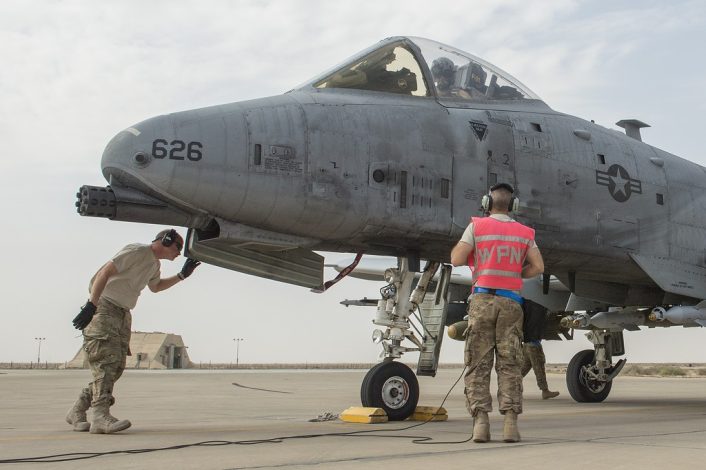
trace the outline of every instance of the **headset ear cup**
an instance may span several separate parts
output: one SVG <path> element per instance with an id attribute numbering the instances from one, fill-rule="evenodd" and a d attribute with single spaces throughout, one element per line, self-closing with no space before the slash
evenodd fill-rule
<path id="1" fill-rule="evenodd" d="M 492 206 L 492 198 L 491 196 L 486 194 L 485 196 L 484 194 L 481 200 L 481 206 L 483 210 L 487 212 L 491 210 Z"/>
<path id="2" fill-rule="evenodd" d="M 164 235 L 161 241 L 163 246 L 167 247 L 171 246 L 174 242 L 176 238 L 176 230 L 172 229 Z"/>
<path id="3" fill-rule="evenodd" d="M 509 212 L 517 213 L 518 212 L 520 203 L 519 198 L 515 197 L 512 197 L 510 203 Z"/>

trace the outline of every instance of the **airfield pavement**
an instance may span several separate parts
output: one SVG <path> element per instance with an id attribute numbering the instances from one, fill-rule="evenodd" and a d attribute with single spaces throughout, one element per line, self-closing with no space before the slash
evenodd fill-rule
<path id="1" fill-rule="evenodd" d="M 470 438 L 471 420 L 465 409 L 462 380 L 455 388 L 444 405 L 449 414 L 449 421 L 427 423 L 413 429 L 400 430 L 415 423 L 354 424 L 337 421 L 309 422 L 325 412 L 340 413 L 347 406 L 359 406 L 359 389 L 365 370 L 194 371 L 127 371 L 116 387 L 117 404 L 111 410 L 116 417 L 131 419 L 133 427 L 114 436 L 72 432 L 63 416 L 91 374 L 86 370 L 0 370 L 0 468 L 105 469 L 241 469 L 290 468 L 350 469 L 429 468 L 458 469 L 505 468 L 540 469 L 555 468 L 586 469 L 607 468 L 698 468 L 706 457 L 706 378 L 670 378 L 618 377 L 605 403 L 579 404 L 570 399 L 562 374 L 549 374 L 550 389 L 562 391 L 557 399 L 542 401 L 531 372 L 525 380 L 525 413 L 520 417 L 521 443 L 502 443 L 502 419 L 497 412 L 491 414 L 492 443 L 448 443 Z M 441 369 L 436 378 L 420 377 L 421 404 L 438 406 L 462 370 Z M 3 463 L 8 460 L 73 453 L 70 457 L 92 457 L 86 459 L 47 463 Z M 288 439 L 281 442 L 255 442 L 279 437 L 352 432 L 367 431 L 355 436 L 334 436 Z M 413 443 L 414 436 L 432 438 L 424 443 Z M 212 440 L 212 445 L 190 445 Z"/>

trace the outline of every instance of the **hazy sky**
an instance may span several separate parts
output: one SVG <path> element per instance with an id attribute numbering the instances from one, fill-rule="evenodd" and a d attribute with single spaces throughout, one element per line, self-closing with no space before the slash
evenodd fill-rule
<path id="1" fill-rule="evenodd" d="M 128 242 L 149 242 L 160 227 L 78 217 L 74 207 L 76 190 L 83 184 L 106 185 L 100 171 L 100 156 L 109 139 L 119 131 L 148 117 L 175 111 L 280 94 L 385 37 L 404 34 L 431 38 L 477 55 L 511 73 L 543 98 L 553 109 L 587 118 L 612 129 L 619 119 L 638 118 L 653 126 L 642 131 L 645 142 L 706 165 L 701 139 L 706 108 L 706 3 L 699 1 L 471 1 L 448 0 L 392 2 L 374 1 L 336 2 L 328 0 L 257 1 L 4 1 L 0 2 L 0 146 L 0 203 L 5 222 L 0 232 L 2 303 L 0 330 L 0 361 L 36 361 L 38 337 L 43 337 L 42 361 L 58 362 L 70 360 L 82 342 L 71 321 L 87 298 L 87 283 L 97 268 Z M 240 362 L 375 362 L 381 349 L 370 341 L 374 309 L 338 305 L 345 298 L 375 297 L 382 284 L 348 279 L 323 294 L 202 264 L 188 281 L 157 295 L 146 290 L 133 312 L 133 330 L 170 332 L 184 336 L 192 361 L 234 361 L 236 337 L 241 337 Z M 706 362 L 706 330 L 673 328 L 625 333 L 628 362 L 681 361 Z M 578 340 L 545 345 L 549 362 L 567 362 L 575 352 L 591 346 L 580 334 Z M 447 338 L 441 361 L 461 362 L 462 345 Z M 181 261 L 163 263 L 162 273 L 172 275 L 180 269 Z M 334 261 L 350 255 L 326 254 Z"/>

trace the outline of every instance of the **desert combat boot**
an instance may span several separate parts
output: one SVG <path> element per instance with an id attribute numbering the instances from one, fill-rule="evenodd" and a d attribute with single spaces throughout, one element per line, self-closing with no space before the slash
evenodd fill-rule
<path id="1" fill-rule="evenodd" d="M 560 392 L 556 391 L 551 391 L 547 389 L 543 389 L 545 390 L 542 390 L 542 399 L 546 400 L 549 399 L 559 396 Z"/>
<path id="2" fill-rule="evenodd" d="M 490 439 L 489 422 L 488 413 L 484 411 L 478 411 L 474 417 L 473 436 L 473 441 L 477 443 L 481 443 L 488 442 Z"/>
<path id="3" fill-rule="evenodd" d="M 97 434 L 110 434 L 122 431 L 130 427 L 132 423 L 128 420 L 119 420 L 111 415 L 109 412 L 109 407 L 105 405 L 100 405 L 94 408 L 94 413 L 92 422 L 90 426 L 90 433 Z"/>
<path id="4" fill-rule="evenodd" d="M 514 411 L 508 410 L 504 416 L 504 421 L 503 442 L 520 442 L 520 436 L 517 424 L 517 415 Z"/>
<path id="5" fill-rule="evenodd" d="M 86 411 L 89 409 L 91 401 L 90 391 L 88 389 L 84 389 L 72 408 L 68 412 L 66 416 L 66 422 L 73 426 L 73 430 L 77 432 L 84 432 L 89 431 L 91 425 L 87 421 Z"/>

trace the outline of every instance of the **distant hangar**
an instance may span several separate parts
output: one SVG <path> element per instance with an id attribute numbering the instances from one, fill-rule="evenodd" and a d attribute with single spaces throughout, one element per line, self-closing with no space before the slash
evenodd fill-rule
<path id="1" fill-rule="evenodd" d="M 126 369 L 180 369 L 193 367 L 193 363 L 189 360 L 187 349 L 180 335 L 158 332 L 134 332 L 131 336 L 130 347 L 131 355 L 127 357 Z M 66 368 L 88 368 L 88 362 L 84 351 L 81 347 L 71 361 L 67 363 Z"/>

